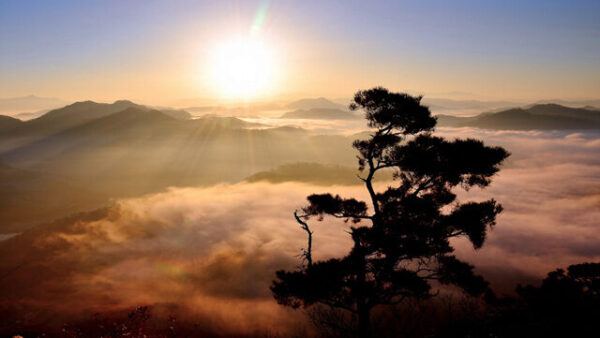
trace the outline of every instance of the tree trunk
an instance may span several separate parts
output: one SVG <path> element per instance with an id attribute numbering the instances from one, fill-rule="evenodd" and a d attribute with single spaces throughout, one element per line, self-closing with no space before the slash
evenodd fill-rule
<path id="1" fill-rule="evenodd" d="M 360 245 L 359 241 L 355 239 L 355 247 L 359 247 L 357 251 L 360 270 L 357 277 L 358 284 L 357 300 L 357 306 L 359 330 L 359 338 L 369 338 L 371 333 L 370 320 L 370 308 L 367 303 L 366 280 L 366 263 L 364 249 Z"/>
<path id="2" fill-rule="evenodd" d="M 370 309 L 363 303 L 362 305 L 359 301 L 358 308 L 358 312 L 359 338 L 370 338 L 371 334 L 370 311 Z"/>
<path id="3" fill-rule="evenodd" d="M 357 272 L 357 283 L 356 288 L 353 293 L 356 298 L 356 302 L 358 318 L 358 332 L 360 338 L 370 338 L 371 334 L 370 315 L 370 307 L 367 301 L 367 265 L 365 248 L 363 248 L 358 237 L 353 236 L 354 242 L 354 247 L 352 257 L 353 263 L 356 264 Z"/>

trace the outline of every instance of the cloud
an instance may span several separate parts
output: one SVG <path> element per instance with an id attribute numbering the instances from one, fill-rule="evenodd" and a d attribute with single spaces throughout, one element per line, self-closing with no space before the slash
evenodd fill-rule
<path id="1" fill-rule="evenodd" d="M 271 323 L 295 319 L 273 301 L 268 288 L 277 269 L 292 269 L 300 263 L 297 256 L 307 240 L 292 217 L 293 210 L 303 205 L 307 194 L 328 188 L 349 192 L 345 187 L 315 187 L 289 183 L 279 185 L 265 184 L 220 185 L 208 188 L 172 189 L 165 193 L 120 201 L 116 206 L 74 216 L 32 230 L 0 243 L 0 278 L 3 314 L 22 306 L 29 311 L 46 310 L 68 317 L 84 312 L 107 311 L 147 304 L 174 304 L 185 313 L 199 311 L 213 323 L 230 321 L 235 313 L 237 325 L 223 325 L 229 330 L 265 328 Z M 320 235 L 315 241 L 315 256 L 323 259 L 345 253 L 351 245 L 342 222 L 315 226 L 315 232 Z"/>
<path id="2" fill-rule="evenodd" d="M 173 306 L 226 332 L 274 328 L 278 330 L 297 325 L 300 317 L 274 303 L 268 288 L 276 270 L 291 269 L 301 263 L 298 256 L 307 239 L 292 217 L 293 210 L 304 205 L 306 196 L 312 193 L 333 192 L 348 197 L 367 198 L 363 188 L 355 186 L 318 186 L 288 182 L 279 184 L 261 183 L 224 184 L 206 188 L 175 188 L 163 193 L 119 201 L 115 206 L 63 219 L 0 242 L 0 305 L 3 313 L 32 318 L 44 318 L 42 313 L 51 313 L 55 318 L 93 311 L 103 311 L 149 304 Z M 506 207 L 483 248 L 476 251 L 464 241 L 455 242 L 458 254 L 471 263 L 499 290 L 510 292 L 517 282 L 539 281 L 547 271 L 570 264 L 600 259 L 600 145 L 598 135 L 587 133 L 527 132 L 504 132 L 467 129 L 444 129 L 439 132 L 449 137 L 478 137 L 489 143 L 505 146 L 514 156 L 487 190 L 474 189 L 459 194 L 463 200 L 480 200 L 493 197 Z M 351 246 L 346 223 L 327 219 L 321 223 L 313 223 L 315 260 L 344 255 Z"/>
<path id="3" fill-rule="evenodd" d="M 464 242 L 458 245 L 460 254 L 476 265 L 480 271 L 488 277 L 498 289 L 507 292 L 512 291 L 516 282 L 537 282 L 548 272 L 557 268 L 584 261 L 600 260 L 600 235 L 598 231 L 600 212 L 600 133 L 594 132 L 579 133 L 560 131 L 547 132 L 489 131 L 465 128 L 457 129 L 448 128 L 439 131 L 447 137 L 473 137 L 483 139 L 489 144 L 501 145 L 512 153 L 507 165 L 498 175 L 490 187 L 484 191 L 472 190 L 468 196 L 475 199 L 494 198 L 503 204 L 505 209 L 498 219 L 498 225 L 490 234 L 486 245 L 474 254 Z M 461 194 L 465 199 L 468 194 Z"/>

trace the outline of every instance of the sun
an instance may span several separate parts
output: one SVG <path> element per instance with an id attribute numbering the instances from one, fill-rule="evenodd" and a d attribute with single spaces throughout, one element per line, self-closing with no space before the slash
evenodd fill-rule
<path id="1" fill-rule="evenodd" d="M 218 90 L 224 98 L 235 99 L 249 99 L 265 93 L 269 90 L 273 80 L 274 70 L 274 61 L 272 52 L 264 42 L 254 39 L 243 39 L 239 38 L 221 43 L 215 47 L 212 62 L 212 79 Z"/>

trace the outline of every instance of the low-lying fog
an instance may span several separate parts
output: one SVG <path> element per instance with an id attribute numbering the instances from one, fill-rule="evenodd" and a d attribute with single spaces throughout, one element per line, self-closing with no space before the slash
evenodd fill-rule
<path id="1" fill-rule="evenodd" d="M 344 196 L 364 197 L 365 193 L 362 186 L 328 186 L 294 182 L 275 184 L 267 182 L 242 183 L 220 184 L 208 187 L 171 188 L 167 191 L 142 197 L 118 200 L 114 206 L 60 220 L 30 230 L 0 242 L 0 301 L 5 313 L 31 314 L 26 316 L 40 320 L 71 314 L 156 304 L 172 308 L 185 308 L 188 314 L 229 332 L 291 326 L 297 321 L 297 312 L 277 306 L 268 289 L 276 269 L 291 269 L 301 263 L 298 256 L 305 243 L 305 234 L 294 221 L 292 211 L 304 205 L 307 194 L 322 192 L 338 193 Z M 501 293 L 511 292 L 517 283 L 537 283 L 549 270 L 575 263 L 598 260 L 600 255 L 600 134 L 564 132 L 521 132 L 442 128 L 436 133 L 452 138 L 470 136 L 483 139 L 489 144 L 503 146 L 513 154 L 487 190 L 474 189 L 459 194 L 462 199 L 483 199 L 492 196 L 506 208 L 482 249 L 476 251 L 464 242 L 456 242 L 458 254 L 472 264 Z M 315 259 L 344 255 L 350 245 L 345 223 L 326 219 L 321 223 L 313 222 Z"/>

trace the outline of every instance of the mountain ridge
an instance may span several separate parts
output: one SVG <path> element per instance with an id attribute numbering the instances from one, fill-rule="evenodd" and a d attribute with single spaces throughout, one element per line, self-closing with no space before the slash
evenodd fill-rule
<path id="1" fill-rule="evenodd" d="M 99 103 L 90 100 L 76 102 L 60 108 L 52 110 L 36 118 L 18 123 L 13 123 L 9 126 L 4 127 L 0 136 L 0 152 L 42 139 L 51 135 L 60 133 L 72 128 L 119 112 L 131 108 L 135 108 L 143 111 L 150 112 L 155 110 L 142 105 L 136 104 L 128 100 L 118 100 L 112 103 Z M 180 120 L 192 118 L 190 114 L 185 111 L 185 118 L 181 118 L 184 111 L 171 110 L 167 110 L 162 112 L 164 114 Z"/>
<path id="2" fill-rule="evenodd" d="M 473 127 L 485 129 L 508 130 L 531 130 L 535 129 L 544 130 L 587 129 L 600 129 L 600 110 L 592 110 L 585 108 L 573 108 L 555 104 L 538 104 L 523 108 L 513 108 L 496 112 L 488 112 L 470 117 L 461 117 L 441 114 L 437 115 L 438 121 L 438 125 L 442 127 Z"/>
<path id="3" fill-rule="evenodd" d="M 350 111 L 332 108 L 313 108 L 309 109 L 299 109 L 285 113 L 278 118 L 283 119 L 312 119 L 335 120 L 348 120 L 361 119 L 362 117 Z"/>
<path id="4" fill-rule="evenodd" d="M 307 98 L 301 99 L 288 103 L 284 108 L 291 109 L 312 109 L 321 108 L 347 110 L 346 106 L 333 102 L 323 97 L 316 98 Z"/>

